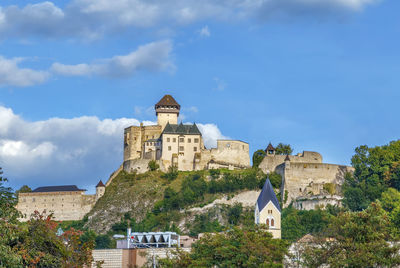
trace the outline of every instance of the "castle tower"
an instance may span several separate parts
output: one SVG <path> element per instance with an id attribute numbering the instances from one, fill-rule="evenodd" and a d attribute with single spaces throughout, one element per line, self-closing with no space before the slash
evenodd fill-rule
<path id="1" fill-rule="evenodd" d="M 275 153 L 276 149 L 273 147 L 271 143 L 270 142 L 265 151 L 267 154 L 268 155 L 275 155 Z"/>
<path id="2" fill-rule="evenodd" d="M 101 197 L 103 196 L 105 192 L 105 188 L 106 188 L 102 181 L 100 180 L 98 184 L 96 186 L 96 201 Z"/>
<path id="3" fill-rule="evenodd" d="M 166 95 L 155 105 L 155 109 L 158 123 L 162 128 L 162 130 L 164 129 L 167 124 L 168 123 L 173 124 L 177 124 L 178 122 L 178 118 L 180 110 L 180 106 L 176 101 L 171 95 Z"/>
<path id="4" fill-rule="evenodd" d="M 279 203 L 272 186 L 268 177 L 259 196 L 255 205 L 255 224 L 265 224 L 269 227 L 269 231 L 273 236 L 273 238 L 281 239 L 281 209 Z"/>

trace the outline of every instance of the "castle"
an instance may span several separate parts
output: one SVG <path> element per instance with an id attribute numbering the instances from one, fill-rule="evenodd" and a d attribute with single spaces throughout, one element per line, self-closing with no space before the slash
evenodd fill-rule
<path id="1" fill-rule="evenodd" d="M 322 155 L 316 152 L 305 151 L 301 154 L 293 155 L 277 155 L 273 146 L 269 144 L 265 151 L 266 155 L 258 167 L 266 174 L 273 172 L 280 174 L 282 178 L 281 193 L 283 207 L 287 207 L 291 202 L 295 208 L 309 210 L 318 207 L 324 207 L 329 204 L 334 205 L 341 205 L 342 196 L 341 195 L 341 186 L 344 181 L 346 173 L 350 173 L 354 172 L 354 168 L 349 166 L 323 163 Z"/>
<path id="2" fill-rule="evenodd" d="M 141 173 L 148 170 L 148 163 L 153 160 L 158 163 L 162 171 L 167 171 L 171 166 L 175 166 L 179 170 L 186 171 L 221 168 L 236 169 L 241 169 L 250 167 L 249 147 L 248 143 L 237 140 L 217 140 L 217 148 L 206 149 L 204 145 L 202 135 L 196 124 L 186 125 L 182 123 L 178 124 L 178 118 L 180 111 L 180 106 L 171 95 L 165 95 L 155 106 L 155 110 L 157 118 L 157 125 L 145 126 L 141 123 L 140 126 L 131 126 L 125 129 L 124 134 L 124 153 L 123 170 L 130 172 L 135 171 Z"/>
<path id="3" fill-rule="evenodd" d="M 18 203 L 16 208 L 24 215 L 20 220 L 25 221 L 29 220 L 30 216 L 34 211 L 52 213 L 55 221 L 76 220 L 80 220 L 90 211 L 100 197 L 104 195 L 105 191 L 105 186 L 101 180 L 96 187 L 96 195 L 86 195 L 83 193 L 87 190 L 80 189 L 75 185 L 51 186 L 38 187 L 31 192 L 25 193 L 19 193 L 18 198 Z"/>

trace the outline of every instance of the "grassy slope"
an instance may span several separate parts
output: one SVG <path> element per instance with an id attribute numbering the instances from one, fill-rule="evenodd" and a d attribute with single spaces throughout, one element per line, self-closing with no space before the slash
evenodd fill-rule
<path id="1" fill-rule="evenodd" d="M 205 178 L 209 175 L 208 171 L 184 172 L 179 172 L 178 177 L 170 183 L 167 179 L 162 178 L 163 173 L 159 171 L 147 172 L 143 174 L 130 174 L 123 171 L 117 175 L 112 182 L 106 189 L 104 196 L 100 198 L 92 210 L 88 214 L 88 221 L 84 226 L 96 231 L 98 233 L 106 233 L 114 223 L 120 222 L 125 213 L 129 213 L 129 216 L 139 222 L 143 220 L 147 213 L 151 211 L 155 203 L 163 198 L 165 188 L 169 186 L 176 191 L 180 190 L 182 182 L 186 176 L 196 173 L 201 173 Z M 194 204 L 190 207 L 198 207 L 210 203 L 217 198 L 221 197 L 223 194 L 205 194 L 204 199 L 199 203 Z M 194 215 L 183 211 L 176 216 L 192 219 Z M 231 173 L 240 174 L 247 171 L 229 171 L 225 170 L 221 173 Z"/>

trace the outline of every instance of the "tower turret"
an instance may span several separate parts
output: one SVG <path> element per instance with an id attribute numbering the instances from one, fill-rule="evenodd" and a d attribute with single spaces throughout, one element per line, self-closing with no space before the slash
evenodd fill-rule
<path id="1" fill-rule="evenodd" d="M 164 129 L 168 122 L 171 124 L 177 124 L 180 110 L 180 106 L 176 101 L 171 95 L 165 95 L 155 106 L 155 108 L 158 124 L 162 126 L 162 130 Z"/>
<path id="2" fill-rule="evenodd" d="M 96 201 L 101 197 L 103 196 L 105 192 L 105 188 L 106 188 L 102 181 L 100 180 L 98 184 L 96 186 Z"/>

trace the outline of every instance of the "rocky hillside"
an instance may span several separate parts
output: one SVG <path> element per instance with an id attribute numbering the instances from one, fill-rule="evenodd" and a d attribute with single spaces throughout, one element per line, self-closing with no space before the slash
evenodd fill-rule
<path id="1" fill-rule="evenodd" d="M 251 215 L 260 188 L 265 180 L 265 175 L 255 170 L 250 169 L 242 171 L 212 171 L 178 172 L 175 179 L 168 178 L 162 171 L 154 171 L 141 174 L 131 174 L 121 171 L 112 181 L 106 189 L 104 196 L 100 198 L 94 207 L 87 215 L 87 221 L 85 226 L 99 233 L 107 233 L 117 224 L 128 221 L 131 226 L 133 221 L 142 231 L 161 230 L 175 228 L 184 233 L 192 233 L 199 221 L 208 222 L 215 222 L 215 224 L 225 225 L 232 217 L 232 207 L 239 203 L 241 211 L 248 210 Z M 172 196 L 169 196 L 168 192 L 172 192 Z"/>

